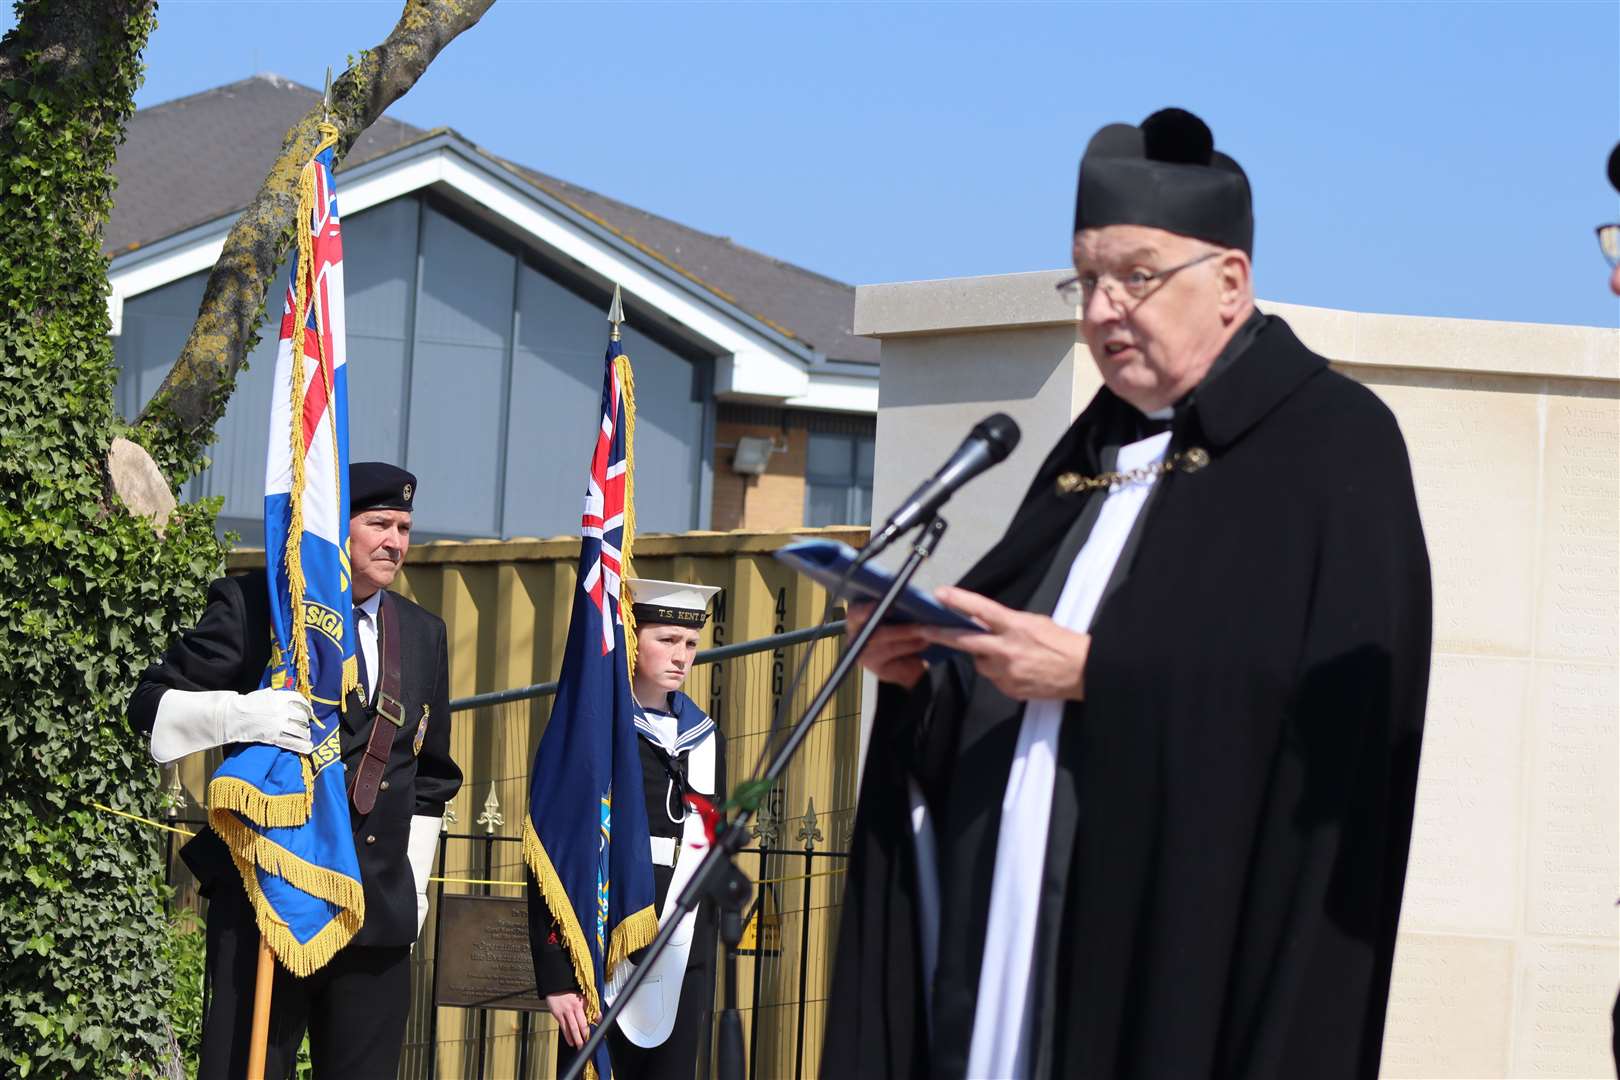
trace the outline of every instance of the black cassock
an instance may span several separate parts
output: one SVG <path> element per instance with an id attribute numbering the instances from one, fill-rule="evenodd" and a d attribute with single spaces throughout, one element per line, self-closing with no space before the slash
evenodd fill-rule
<path id="1" fill-rule="evenodd" d="M 633 1044 L 616 1026 L 607 1036 L 615 1080 L 688 1080 L 695 1075 L 697 1063 L 709 1038 L 714 996 L 717 924 L 712 905 L 703 902 L 698 908 L 674 1026 L 666 1041 L 648 1049 Z M 705 742 L 713 740 L 714 792 L 703 792 L 718 806 L 726 796 L 725 738 L 716 723 L 697 743 L 683 743 L 673 755 L 642 732 L 638 716 L 638 746 L 643 777 L 650 838 L 674 842 L 678 852 L 687 811 L 681 790 L 689 786 L 688 771 L 692 755 Z M 527 883 L 531 950 L 540 995 L 579 990 L 571 962 L 554 931 L 554 920 L 531 876 Z M 670 714 L 682 718 L 681 731 L 710 721 L 690 698 L 678 691 L 670 694 Z M 674 866 L 654 860 L 655 911 L 662 913 L 674 874 Z M 558 1033 L 556 1073 L 560 1078 L 577 1056 Z M 630 954 L 631 961 L 641 964 L 648 950 L 643 949 Z"/>
<path id="2" fill-rule="evenodd" d="M 1204 447 L 1209 466 L 1163 477 L 1145 506 L 1092 621 L 1085 700 L 1064 709 L 1034 954 L 1031 1058 L 1035 1077 L 1268 1078 L 1376 1077 L 1411 826 L 1430 652 L 1430 574 L 1404 442 L 1386 406 L 1304 347 L 1281 319 L 1257 315 L 1244 325 L 1199 387 L 1176 407 L 1169 452 Z M 962 1077 L 973 1031 L 1002 798 L 1023 711 L 958 658 L 934 667 L 914 691 L 882 687 L 866 761 L 828 1007 L 822 1076 Z M 1118 446 L 1141 437 L 1138 412 L 1104 388 L 1048 456 L 1006 535 L 961 582 L 1012 607 L 1049 613 L 1105 496 L 1056 494 L 1057 475 L 1108 469 Z M 931 1024 L 923 995 L 908 774 L 923 792 L 938 838 L 941 914 Z"/>

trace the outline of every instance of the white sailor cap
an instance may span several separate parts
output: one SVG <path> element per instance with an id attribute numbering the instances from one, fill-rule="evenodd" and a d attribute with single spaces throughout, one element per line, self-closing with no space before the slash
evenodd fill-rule
<path id="1" fill-rule="evenodd" d="M 671 624 L 699 628 L 707 622 L 709 600 L 721 590 L 717 587 L 651 579 L 629 578 L 627 582 L 631 591 L 633 615 L 638 624 Z"/>

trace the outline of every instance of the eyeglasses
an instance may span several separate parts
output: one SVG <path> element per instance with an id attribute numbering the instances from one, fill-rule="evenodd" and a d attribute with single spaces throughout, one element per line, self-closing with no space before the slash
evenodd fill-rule
<path id="1" fill-rule="evenodd" d="M 1067 304 L 1087 304 L 1100 286 L 1114 303 L 1120 304 L 1119 292 L 1134 302 L 1139 302 L 1152 292 L 1154 285 L 1181 271 L 1221 255 L 1222 251 L 1211 251 L 1178 265 L 1151 273 L 1134 269 L 1121 278 L 1110 273 L 1098 274 L 1087 272 L 1058 282 L 1054 287 L 1058 294 Z"/>
<path id="2" fill-rule="evenodd" d="M 1602 254 L 1612 268 L 1620 268 L 1620 223 L 1613 223 L 1598 226 L 1595 230 Z"/>

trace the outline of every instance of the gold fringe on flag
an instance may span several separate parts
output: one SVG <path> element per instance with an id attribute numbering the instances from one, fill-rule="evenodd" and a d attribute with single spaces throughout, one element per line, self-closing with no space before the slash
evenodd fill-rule
<path id="1" fill-rule="evenodd" d="M 634 533 L 634 480 L 635 393 L 633 373 L 629 357 L 621 353 L 614 361 L 621 389 L 620 420 L 625 440 L 625 454 L 623 526 L 620 565 L 621 589 L 619 608 L 625 635 L 627 674 L 633 684 L 637 649 L 636 630 L 629 579 L 634 576 L 631 559 Z"/>
<path id="2" fill-rule="evenodd" d="M 309 311 L 313 242 L 309 224 L 315 212 L 317 167 L 313 159 L 338 141 L 337 127 L 324 121 L 319 126 L 321 138 L 299 178 L 296 234 L 299 272 L 294 285 L 290 379 L 291 413 L 290 431 L 292 476 L 289 498 L 290 512 L 286 560 L 292 616 L 292 646 L 297 690 L 307 699 L 311 698 L 307 628 L 303 602 L 306 588 L 301 559 L 301 538 L 304 530 L 303 499 L 306 485 L 302 419 L 306 377 L 303 334 Z M 324 315 L 316 304 L 317 337 L 320 365 L 324 372 L 332 360 L 325 355 Z M 335 447 L 335 419 L 332 415 L 335 398 L 329 394 L 328 418 L 331 423 Z"/>
<path id="3" fill-rule="evenodd" d="M 210 825 L 226 841 L 256 914 L 257 925 L 282 965 L 294 974 L 304 978 L 322 967 L 354 937 L 364 923 L 363 883 L 306 861 L 272 843 L 232 813 L 210 807 Z M 275 912 L 257 880 L 256 865 L 307 893 L 339 906 L 342 910 L 308 942 L 299 942 L 288 926 Z"/>
<path id="4" fill-rule="evenodd" d="M 525 815 L 522 838 L 525 861 L 547 906 L 558 925 L 565 949 L 573 966 L 575 978 L 584 998 L 586 1019 L 593 1024 L 599 1020 L 601 1013 L 600 999 L 585 935 L 565 889 L 529 817 Z"/>
<path id="5" fill-rule="evenodd" d="M 227 844 L 256 913 L 259 929 L 283 966 L 296 975 L 307 976 L 321 967 L 358 932 L 364 921 L 364 896 L 361 882 L 304 860 L 269 840 L 254 828 L 298 827 L 307 823 L 312 812 L 315 780 L 310 757 L 301 757 L 302 791 L 270 796 L 238 778 L 216 778 L 208 786 L 210 825 Z M 299 272 L 293 288 L 290 394 L 292 480 L 289 495 L 289 529 L 285 555 L 291 607 L 293 687 L 308 700 L 313 701 L 304 599 L 307 585 L 303 572 L 301 542 L 304 530 L 305 452 L 303 441 L 303 403 L 306 375 L 303 329 L 312 303 L 310 270 L 314 257 L 310 223 L 317 209 L 316 156 L 339 141 L 337 127 L 325 121 L 318 126 L 321 138 L 299 178 L 296 238 Z M 311 895 L 340 907 L 340 913 L 310 941 L 300 943 L 272 908 L 257 880 L 258 866 Z M 334 447 L 334 490 L 342 490 L 335 415 L 334 358 L 326 354 L 324 311 L 315 303 L 318 356 L 328 400 L 326 432 Z M 342 697 L 358 687 L 357 661 L 346 658 L 341 677 Z"/>

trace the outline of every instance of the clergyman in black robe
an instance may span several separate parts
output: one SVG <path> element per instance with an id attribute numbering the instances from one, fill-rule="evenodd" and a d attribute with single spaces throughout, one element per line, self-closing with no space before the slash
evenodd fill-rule
<path id="1" fill-rule="evenodd" d="M 822 1077 L 1372 1078 L 1376 1077 L 1412 820 L 1431 640 L 1430 574 L 1404 441 L 1387 407 L 1301 344 L 1283 320 L 1256 311 L 1250 279 L 1253 222 L 1247 178 L 1193 115 L 1166 109 L 1138 126 L 1108 125 L 1091 142 L 1080 170 L 1072 293 L 1105 385 L 1049 454 L 1000 542 L 941 600 L 985 623 L 988 634 L 882 627 L 863 661 L 882 681 L 863 777 L 827 1011 Z M 917 652 L 938 641 L 960 650 L 947 662 L 924 665 Z"/>

